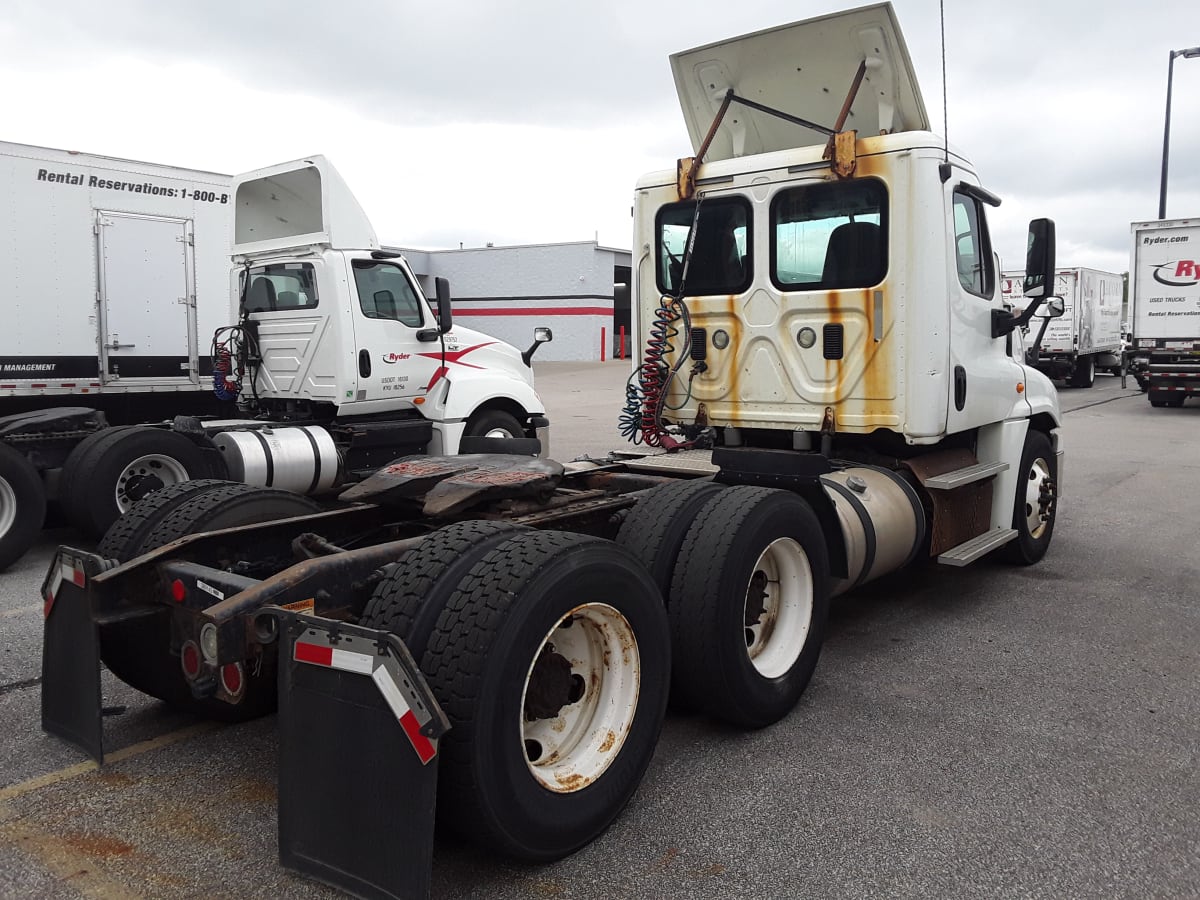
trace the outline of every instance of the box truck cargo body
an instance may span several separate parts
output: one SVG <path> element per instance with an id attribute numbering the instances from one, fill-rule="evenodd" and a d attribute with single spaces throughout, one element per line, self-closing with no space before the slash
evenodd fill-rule
<path id="1" fill-rule="evenodd" d="M 1088 268 L 1075 267 L 1056 269 L 1053 294 L 1063 299 L 1065 312 L 1061 317 L 1049 319 L 1038 350 L 1037 358 L 1030 361 L 1034 366 L 1052 378 L 1065 378 L 1074 387 L 1092 387 L 1096 369 L 1118 371 L 1121 362 L 1122 302 L 1124 283 L 1122 275 Z M 1001 286 L 1005 299 L 1019 306 L 1023 304 L 1021 297 L 1021 283 L 1025 273 L 1007 272 L 1002 275 Z"/>
<path id="2" fill-rule="evenodd" d="M 203 376 L 211 373 L 210 346 L 212 332 L 235 321 L 229 280 L 232 212 L 231 178 L 220 174 L 73 152 L 0 142 L 0 194 L 6 198 L 7 214 L 0 226 L 0 290 L 6 321 L 0 332 L 0 415 L 83 402 L 105 412 L 111 424 L 185 412 L 212 411 L 213 395 Z M 129 394 L 144 395 L 131 404 Z"/>
<path id="3" fill-rule="evenodd" d="M 1200 394 L 1200 218 L 1132 222 L 1131 279 L 1133 349 L 1136 376 L 1143 390 L 1148 390 L 1151 403 L 1156 406 L 1180 406 L 1189 395 Z"/>

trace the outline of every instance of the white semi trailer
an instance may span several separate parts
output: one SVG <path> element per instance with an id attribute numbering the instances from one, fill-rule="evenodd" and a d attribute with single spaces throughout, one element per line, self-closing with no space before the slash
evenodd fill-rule
<path id="1" fill-rule="evenodd" d="M 210 715 L 247 718 L 280 703 L 280 847 L 284 864 L 366 896 L 419 896 L 427 891 L 434 818 L 482 846 L 528 860 L 552 860 L 581 848 L 613 822 L 647 771 L 671 691 L 697 710 L 742 728 L 766 727 L 791 712 L 818 664 L 831 596 L 921 560 L 963 567 L 996 550 L 1020 565 L 1041 561 L 1053 540 L 1064 450 L 1057 396 L 1047 377 L 1011 356 L 1008 338 L 1042 306 L 1054 283 L 1053 223 L 1032 222 L 1021 316 L 1002 306 L 986 211 L 998 203 L 965 157 L 931 131 L 891 4 L 880 4 L 709 45 L 671 57 L 694 154 L 636 185 L 634 306 L 642 348 L 622 416 L 627 433 L 655 450 L 566 464 L 514 455 L 427 458 L 391 463 L 341 495 L 348 507 L 291 519 L 230 511 L 260 509 L 268 493 L 238 484 L 149 496 L 110 530 L 97 554 L 62 547 L 46 581 L 43 727 L 103 756 L 99 661 L 143 692 Z"/>

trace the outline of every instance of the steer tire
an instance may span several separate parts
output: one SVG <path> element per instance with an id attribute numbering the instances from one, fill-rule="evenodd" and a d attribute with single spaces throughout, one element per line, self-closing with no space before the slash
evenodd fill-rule
<path id="1" fill-rule="evenodd" d="M 501 439 L 518 439 L 526 437 L 524 430 L 517 418 L 503 410 L 489 409 L 476 411 L 467 421 L 464 432 L 464 437 L 484 437 L 494 432 L 492 436 Z"/>
<path id="2" fill-rule="evenodd" d="M 126 562 L 135 557 L 147 535 L 164 518 L 195 495 L 220 487 L 231 486 L 236 483 L 217 479 L 199 479 L 168 486 L 151 493 L 135 503 L 129 510 L 112 524 L 99 543 L 97 553 L 106 558 Z M 250 485 L 236 485 L 245 491 L 254 490 Z"/>
<path id="3" fill-rule="evenodd" d="M 670 645 L 665 613 L 651 577 L 629 551 L 601 538 L 561 532 L 528 531 L 516 534 L 480 558 L 443 608 L 421 666 L 452 727 L 442 739 L 438 810 L 441 824 L 490 850 L 532 861 L 552 861 L 580 849 L 607 828 L 633 795 L 649 763 L 663 722 L 668 692 Z M 542 706 L 555 714 L 531 712 L 531 703 L 546 702 L 542 663 L 564 660 L 555 647 L 570 655 L 569 678 L 581 691 L 575 698 Z M 542 747 L 530 733 L 563 743 L 536 765 Z"/>
<path id="4" fill-rule="evenodd" d="M 668 603 L 673 645 L 673 690 L 691 707 L 740 727 L 759 728 L 779 720 L 795 706 L 813 674 L 824 638 L 829 604 L 829 568 L 827 548 L 819 521 L 805 500 L 787 491 L 747 486 L 731 487 L 710 499 L 692 524 L 679 555 Z M 762 612 L 750 622 L 750 603 L 762 603 Z"/>
<path id="5" fill-rule="evenodd" d="M 36 540 L 44 522 L 46 511 L 46 496 L 40 476 L 31 462 L 23 454 L 0 442 L 0 572 L 22 556 Z"/>
<path id="6" fill-rule="evenodd" d="M 700 510 L 718 493 L 724 490 L 723 486 L 707 480 L 697 480 L 671 483 L 654 488 L 645 493 L 624 519 L 615 539 L 618 544 L 631 550 L 644 564 L 659 588 L 665 602 L 669 595 L 671 583 L 678 556 L 687 534 Z"/>
<path id="7" fill-rule="evenodd" d="M 1012 526 L 1017 532 L 1017 537 L 1002 548 L 1000 554 L 1011 562 L 1021 565 L 1032 565 L 1043 558 L 1051 542 L 1057 513 L 1057 486 L 1053 488 L 1054 495 L 1048 510 L 1048 520 L 1031 529 L 1029 518 L 1034 513 L 1033 502 L 1037 488 L 1030 490 L 1031 482 L 1042 480 L 1048 475 L 1051 482 L 1058 482 L 1057 459 L 1050 440 L 1046 434 L 1031 428 L 1026 434 L 1015 491 Z"/>
<path id="8" fill-rule="evenodd" d="M 142 426 L 124 426 L 104 430 L 91 435 L 74 448 L 65 463 L 60 493 L 64 510 L 69 520 L 84 533 L 97 539 L 101 538 L 112 524 L 133 503 L 126 498 L 123 479 L 139 459 L 150 459 L 145 467 L 149 473 L 158 473 L 165 486 L 210 475 L 210 468 L 200 449 L 185 436 L 165 429 Z M 170 466 L 163 465 L 163 460 L 170 461 Z"/>
<path id="9" fill-rule="evenodd" d="M 441 528 L 428 535 L 419 546 L 406 552 L 389 568 L 388 573 L 376 586 L 359 621 L 362 625 L 387 631 L 401 638 L 414 658 L 419 662 L 444 606 L 463 578 L 481 557 L 525 527 L 504 521 L 464 521 Z"/>

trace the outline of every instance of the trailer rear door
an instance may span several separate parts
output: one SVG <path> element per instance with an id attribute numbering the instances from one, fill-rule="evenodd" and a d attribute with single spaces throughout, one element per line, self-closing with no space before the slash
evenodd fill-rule
<path id="1" fill-rule="evenodd" d="M 105 211 L 97 211 L 97 244 L 101 323 L 101 371 L 104 382 L 110 384 L 134 378 L 145 382 L 198 383 L 198 365 L 195 329 L 194 275 L 191 220 Z"/>

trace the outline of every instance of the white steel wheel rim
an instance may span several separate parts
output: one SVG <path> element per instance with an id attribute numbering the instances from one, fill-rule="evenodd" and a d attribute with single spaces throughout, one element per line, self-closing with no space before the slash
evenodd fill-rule
<path id="1" fill-rule="evenodd" d="M 146 454 L 133 460 L 123 469 L 118 478 L 115 489 L 115 497 L 117 506 L 121 513 L 125 513 L 134 502 L 129 494 L 130 483 L 135 478 L 141 476 L 156 476 L 164 487 L 185 482 L 191 480 L 188 471 L 178 460 L 164 454 Z"/>
<path id="2" fill-rule="evenodd" d="M 812 570 L 806 553 L 795 539 L 784 537 L 772 541 L 763 551 L 753 568 L 744 604 L 745 636 L 747 653 L 753 666 L 765 678 L 777 678 L 787 673 L 798 659 L 804 647 L 812 621 L 814 588 Z M 755 617 L 759 602 L 762 612 Z"/>
<path id="3" fill-rule="evenodd" d="M 0 539 L 8 534 L 16 522 L 17 508 L 17 502 L 15 492 L 8 480 L 0 477 Z"/>
<path id="4" fill-rule="evenodd" d="M 529 668 L 522 693 L 520 731 L 523 754 L 531 774 L 541 786 L 557 793 L 573 793 L 595 782 L 619 754 L 635 717 L 640 685 L 640 658 L 633 628 L 622 613 L 605 603 L 589 603 L 576 607 L 558 620 L 541 642 Z M 536 692 L 540 686 L 535 679 L 535 667 L 544 653 L 563 658 L 570 666 L 571 693 L 556 715 L 534 719 L 530 717 L 531 686 Z M 546 677 L 544 671 L 537 674 L 538 680 Z"/>
<path id="5" fill-rule="evenodd" d="M 502 427 L 498 427 L 488 430 L 482 437 L 490 438 L 509 439 L 513 439 L 514 436 L 506 429 Z"/>
<path id="6" fill-rule="evenodd" d="M 1049 511 L 1043 516 L 1041 507 L 1043 486 L 1049 483 L 1051 479 L 1049 468 L 1045 460 L 1039 457 L 1033 461 L 1028 472 L 1026 481 L 1025 504 L 1026 526 L 1030 536 L 1036 539 L 1040 538 L 1048 526 L 1049 522 Z"/>

